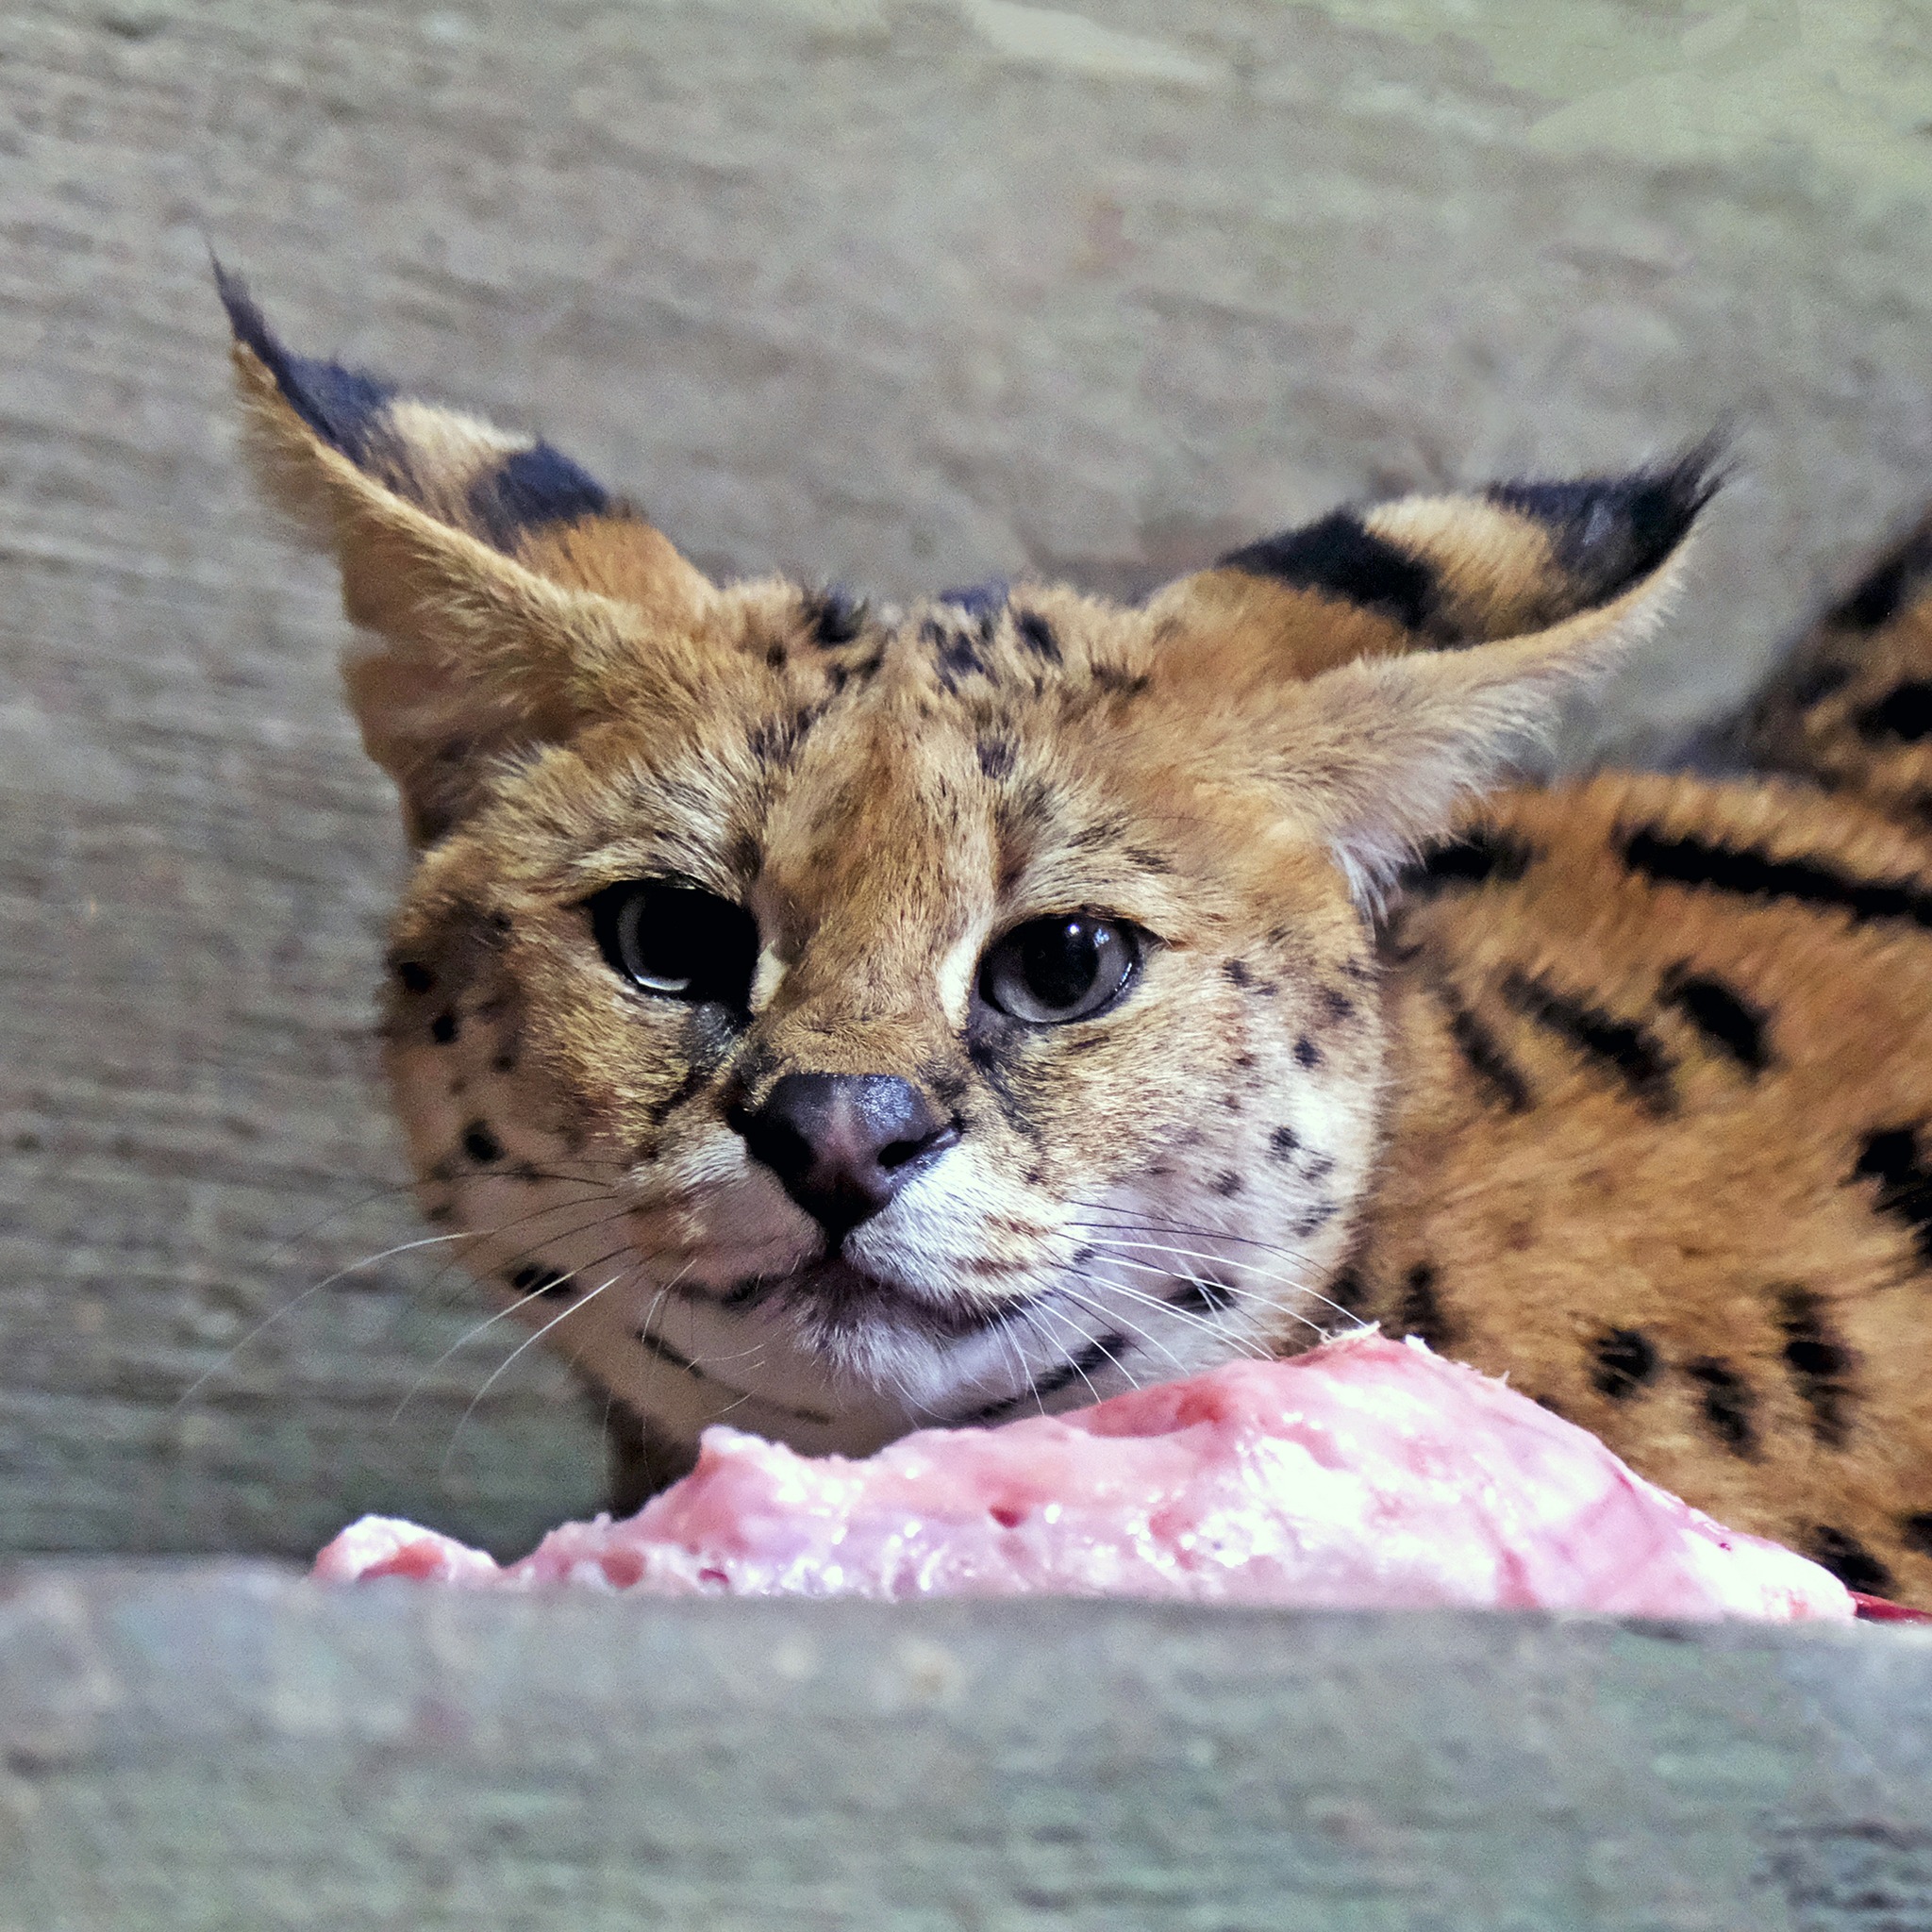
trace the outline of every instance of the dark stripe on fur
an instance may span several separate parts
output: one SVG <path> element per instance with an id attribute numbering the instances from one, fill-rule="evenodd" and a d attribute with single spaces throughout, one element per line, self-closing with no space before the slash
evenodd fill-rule
<path id="1" fill-rule="evenodd" d="M 1666 973 L 1659 996 L 1665 1003 L 1680 1010 L 1708 1043 L 1754 1076 L 1764 1070 L 1772 1058 L 1766 1040 L 1767 1013 L 1719 978 L 1690 972 L 1685 961 Z"/>
<path id="2" fill-rule="evenodd" d="M 1668 1115 L 1675 1107 L 1674 1062 L 1660 1041 L 1642 1024 L 1626 1021 L 1556 989 L 1538 976 L 1511 971 L 1501 983 L 1502 995 L 1524 1015 L 1565 1041 L 1620 1081 L 1637 1102 L 1654 1115 Z"/>
<path id="3" fill-rule="evenodd" d="M 1905 919 L 1922 927 L 1932 927 L 1932 894 L 1913 880 L 1868 880 L 1848 875 L 1820 858 L 1776 858 L 1762 851 L 1727 845 L 1692 835 L 1673 836 L 1646 826 L 1624 835 L 1624 858 L 1633 870 L 1663 883 L 1708 889 L 1747 897 L 1790 900 L 1809 906 L 1849 911 L 1856 920 Z"/>
<path id="4" fill-rule="evenodd" d="M 1526 1079 L 1487 1026 L 1446 988 L 1435 989 L 1444 1008 L 1449 1033 L 1488 1100 L 1513 1113 L 1526 1112 L 1533 1102 Z"/>
<path id="5" fill-rule="evenodd" d="M 1717 1357 L 1703 1357 L 1685 1364 L 1685 1373 L 1703 1389 L 1701 1407 L 1706 1422 L 1728 1450 L 1742 1458 L 1756 1455 L 1757 1445 L 1754 1417 L 1757 1397 L 1754 1389 L 1727 1363 Z"/>
<path id="6" fill-rule="evenodd" d="M 1626 1400 L 1654 1376 L 1660 1362 L 1655 1344 L 1641 1331 L 1625 1328 L 1605 1330 L 1592 1346 L 1592 1383 L 1599 1391 L 1614 1400 Z"/>
<path id="7" fill-rule="evenodd" d="M 1399 1334 L 1417 1336 L 1438 1352 L 1445 1351 L 1455 1341 L 1456 1327 L 1444 1308 L 1437 1290 L 1435 1270 L 1428 1262 L 1413 1265 L 1405 1279 L 1395 1309 L 1396 1327 Z"/>
<path id="8" fill-rule="evenodd" d="M 1853 1172 L 1853 1180 L 1875 1180 L 1879 1185 L 1874 1205 L 1877 1210 L 1898 1219 L 1912 1230 L 1923 1262 L 1932 1267 L 1932 1173 L 1922 1163 L 1916 1128 L 1908 1125 L 1873 1131 L 1864 1141 Z"/>
<path id="9" fill-rule="evenodd" d="M 1828 1446 L 1841 1446 L 1846 1435 L 1846 1412 L 1853 1394 L 1849 1377 L 1855 1361 L 1851 1351 L 1827 1328 L 1824 1298 L 1803 1287 L 1789 1287 L 1778 1293 L 1778 1322 L 1785 1340 L 1781 1354 L 1800 1396 L 1811 1411 L 1813 1434 Z"/>
<path id="10" fill-rule="evenodd" d="M 1894 1588 L 1894 1580 L 1889 1568 L 1861 1544 L 1857 1538 L 1844 1529 L 1830 1525 L 1814 1525 L 1807 1553 L 1849 1589 L 1870 1595 L 1885 1595 Z"/>
<path id="11" fill-rule="evenodd" d="M 1523 878 L 1538 855 L 1524 841 L 1493 827 L 1478 825 L 1457 837 L 1427 846 L 1400 876 L 1400 888 L 1407 896 L 1418 897 L 1451 889 L 1513 883 Z"/>

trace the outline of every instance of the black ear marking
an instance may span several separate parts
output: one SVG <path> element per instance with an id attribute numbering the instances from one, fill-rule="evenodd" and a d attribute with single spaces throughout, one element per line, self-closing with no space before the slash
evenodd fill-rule
<path id="1" fill-rule="evenodd" d="M 1854 722 L 1860 736 L 1870 742 L 1918 743 L 1932 736 L 1932 682 L 1911 679 L 1896 686 L 1857 713 Z"/>
<path id="2" fill-rule="evenodd" d="M 587 473 L 547 442 L 541 442 L 508 456 L 491 471 L 476 479 L 467 493 L 467 508 L 479 532 L 497 549 L 511 552 L 520 533 L 610 513 L 614 499 Z"/>
<path id="3" fill-rule="evenodd" d="M 1670 555 L 1725 480 L 1724 439 L 1721 432 L 1702 441 L 1664 466 L 1616 476 L 1560 482 L 1516 481 L 1494 484 L 1485 493 L 1491 502 L 1534 520 L 1548 532 L 1557 561 L 1569 573 L 1585 606 L 1606 604 L 1656 569 Z"/>
<path id="4" fill-rule="evenodd" d="M 1233 569 L 1339 599 L 1389 618 L 1410 631 L 1429 632 L 1438 626 L 1439 584 L 1432 566 L 1365 528 L 1355 512 L 1337 510 L 1309 525 L 1237 548 L 1219 558 L 1216 568 Z"/>
<path id="5" fill-rule="evenodd" d="M 250 350 L 271 373 L 283 397 L 315 434 L 359 466 L 373 452 L 381 434 L 380 419 L 396 390 L 368 375 L 335 363 L 294 354 L 276 337 L 242 280 L 217 260 L 212 263 L 217 291 L 236 340 Z"/>
<path id="6" fill-rule="evenodd" d="M 1932 575 L 1932 521 L 1914 531 L 1885 557 L 1838 607 L 1828 613 L 1827 622 L 1836 628 L 1864 634 L 1874 633 L 1893 622 L 1924 579 Z"/>

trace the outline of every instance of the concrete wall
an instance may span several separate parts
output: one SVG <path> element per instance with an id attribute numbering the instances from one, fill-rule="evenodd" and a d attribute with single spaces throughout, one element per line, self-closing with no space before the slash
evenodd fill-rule
<path id="1" fill-rule="evenodd" d="M 1932 6 L 1344 0 L 1084 0 L 1078 12 L 991 0 L 545 1 L 17 0 L 0 17 L 0 1548 L 307 1551 L 358 1508 L 403 1509 L 505 1549 L 596 1491 L 596 1428 L 556 1371 L 489 1329 L 429 1248 L 383 1259 L 262 1321 L 337 1270 L 425 1232 L 389 1193 L 401 1171 L 373 1081 L 370 986 L 400 849 L 384 787 L 359 761 L 332 688 L 341 627 L 325 571 L 291 552 L 251 504 L 234 455 L 203 236 L 247 274 L 291 335 L 546 430 L 721 572 L 783 566 L 894 592 L 1031 569 L 1129 590 L 1352 494 L 1512 472 L 1620 464 L 1734 418 L 1747 467 L 1707 546 L 1700 588 L 1586 744 L 1657 749 L 1744 686 L 1814 600 L 1932 481 Z"/>

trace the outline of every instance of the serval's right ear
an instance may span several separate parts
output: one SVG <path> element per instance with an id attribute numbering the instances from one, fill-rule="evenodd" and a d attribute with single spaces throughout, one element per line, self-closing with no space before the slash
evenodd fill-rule
<path id="1" fill-rule="evenodd" d="M 217 265 L 216 281 L 234 333 L 233 352 L 251 442 L 273 493 L 330 544 L 341 569 L 346 612 L 369 636 L 344 661 L 347 686 L 368 752 L 398 783 L 408 831 L 419 845 L 440 837 L 477 804 L 502 754 L 558 741 L 617 706 L 685 709 L 700 686 L 698 634 L 717 592 L 662 537 L 550 445 L 397 391 L 363 374 L 293 354 L 273 334 L 242 283 Z"/>

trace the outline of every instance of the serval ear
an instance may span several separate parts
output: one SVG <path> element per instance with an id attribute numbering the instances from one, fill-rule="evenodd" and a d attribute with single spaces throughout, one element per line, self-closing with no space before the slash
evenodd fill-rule
<path id="1" fill-rule="evenodd" d="M 1476 494 L 1401 499 L 1363 512 L 1340 511 L 1304 529 L 1243 549 L 1165 592 L 1152 611 L 1185 629 L 1160 649 L 1162 671 L 1193 688 L 1241 733 L 1251 769 L 1257 746 L 1269 786 L 1287 802 L 1290 823 L 1326 840 L 1363 903 L 1374 903 L 1418 844 L 1444 829 L 1460 796 L 1495 782 L 1524 749 L 1557 722 L 1565 694 L 1598 676 L 1659 620 L 1680 573 L 1690 529 L 1722 480 L 1707 444 L 1667 466 L 1624 476 L 1559 483 L 1502 483 Z"/>
<path id="2" fill-rule="evenodd" d="M 1309 676 L 1352 660 L 1469 647 L 1549 628 L 1582 611 L 1607 605 L 1664 565 L 1724 477 L 1724 439 L 1713 435 L 1667 464 L 1618 476 L 1557 482 L 1501 482 L 1477 491 L 1402 497 L 1362 509 L 1341 508 L 1307 525 L 1240 547 L 1209 568 L 1172 583 L 1148 602 L 1148 614 L 1176 637 L 1211 637 L 1278 676 Z"/>
<path id="3" fill-rule="evenodd" d="M 275 337 L 242 283 L 216 264 L 216 282 L 233 330 L 233 353 L 251 444 L 272 492 L 322 536 L 339 560 L 346 613 L 368 635 L 344 659 L 344 676 L 367 750 L 398 783 L 408 831 L 419 845 L 440 837 L 478 803 L 502 755 L 566 738 L 625 693 L 634 702 L 690 695 L 691 641 L 716 592 L 665 539 L 550 445 L 397 391 L 366 375 L 292 353 Z"/>
<path id="4" fill-rule="evenodd" d="M 1870 563 L 1852 590 L 1827 608 L 1747 708 L 1735 741 L 1754 766 L 1800 774 L 1835 792 L 1851 793 L 1922 834 L 1932 823 L 1932 509 Z"/>

